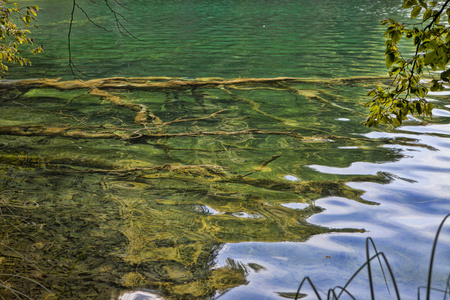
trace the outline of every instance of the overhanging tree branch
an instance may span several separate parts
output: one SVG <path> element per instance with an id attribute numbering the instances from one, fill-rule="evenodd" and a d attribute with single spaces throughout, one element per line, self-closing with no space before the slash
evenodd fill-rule
<path id="1" fill-rule="evenodd" d="M 416 113 L 425 116 L 431 116 L 433 107 L 424 97 L 430 91 L 444 90 L 442 83 L 450 81 L 450 70 L 447 66 L 450 60 L 450 36 L 448 27 L 439 23 L 445 11 L 447 16 L 450 16 L 449 0 L 440 4 L 431 0 L 403 0 L 403 9 L 411 9 L 411 19 L 418 17 L 423 9 L 422 21 L 410 28 L 404 23 L 400 23 L 392 19 L 383 20 L 382 24 L 389 26 L 384 35 L 387 39 L 386 44 L 386 65 L 391 76 L 395 76 L 390 87 L 385 89 L 380 86 L 367 94 L 374 97 L 366 104 L 370 109 L 370 113 L 365 122 L 366 127 L 377 126 L 381 123 L 388 123 L 398 126 L 407 119 L 407 115 Z M 403 37 L 412 40 L 415 50 L 414 55 L 406 60 L 397 48 Z M 440 79 L 436 79 L 430 74 L 432 81 L 428 83 L 420 80 L 424 68 L 435 71 L 439 69 L 445 71 L 440 74 Z M 424 25 L 426 21 L 430 21 L 424 28 L 418 27 Z"/>
<path id="2" fill-rule="evenodd" d="M 74 63 L 72 47 L 72 37 L 73 33 L 74 21 L 76 9 L 80 10 L 85 16 L 87 20 L 95 26 L 106 31 L 110 32 L 111 31 L 93 20 L 85 8 L 78 4 L 77 0 L 73 0 L 72 5 L 70 16 L 68 35 L 68 51 L 69 59 L 68 65 L 71 71 L 72 75 L 76 78 L 83 76 L 87 76 Z M 131 37 L 137 40 L 140 40 L 127 29 L 123 23 L 128 21 L 124 15 L 119 12 L 111 6 L 108 0 L 104 0 L 104 3 L 108 10 L 114 18 L 115 23 L 117 29 L 122 35 Z M 121 7 L 127 9 L 124 4 L 116 0 L 113 2 Z M 95 3 L 96 1 L 90 0 L 91 3 Z"/>

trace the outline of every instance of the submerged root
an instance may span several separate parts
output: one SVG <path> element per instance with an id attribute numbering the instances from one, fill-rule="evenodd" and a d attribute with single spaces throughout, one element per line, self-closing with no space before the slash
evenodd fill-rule
<path id="1" fill-rule="evenodd" d="M 260 104 L 256 102 L 253 100 L 247 98 L 241 97 L 233 93 L 227 89 L 223 87 L 221 89 L 231 96 L 233 99 L 248 103 L 251 105 L 253 110 L 262 115 L 269 118 L 273 119 L 286 125 L 296 125 L 297 123 L 296 121 L 283 119 L 275 116 L 271 114 L 265 112 L 260 109 Z"/>
<path id="2" fill-rule="evenodd" d="M 208 116 L 195 118 L 191 118 L 181 117 L 171 121 L 166 122 L 159 124 L 161 128 L 162 127 L 167 126 L 175 123 L 188 122 L 192 122 L 209 119 L 211 118 L 215 118 L 218 114 L 228 111 L 230 109 L 223 109 L 219 111 L 213 113 Z"/>
<path id="3" fill-rule="evenodd" d="M 320 96 L 319 92 L 315 90 L 300 90 L 282 83 L 277 83 L 279 86 L 287 90 L 296 95 L 299 95 L 305 97 L 305 98 L 317 101 L 328 104 L 335 107 L 352 112 L 360 115 L 365 116 L 366 115 L 362 113 L 346 107 L 344 107 L 326 99 Z"/>
<path id="4" fill-rule="evenodd" d="M 113 95 L 105 90 L 101 90 L 97 88 L 92 88 L 89 92 L 91 95 L 100 97 L 107 100 L 116 105 L 124 107 L 133 111 L 137 112 L 135 118 L 135 122 L 139 124 L 145 124 L 148 122 L 148 118 L 150 118 L 151 123 L 155 125 L 159 125 L 163 122 L 156 116 L 145 106 L 141 104 L 130 103 L 122 101 L 120 97 Z"/>

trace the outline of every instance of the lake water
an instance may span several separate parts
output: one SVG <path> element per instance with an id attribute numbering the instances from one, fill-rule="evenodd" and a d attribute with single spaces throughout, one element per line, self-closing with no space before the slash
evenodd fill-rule
<path id="1" fill-rule="evenodd" d="M 153 77 L 128 81 L 90 81 L 89 88 L 58 88 L 55 82 L 39 88 L 22 85 L 13 89 L 0 85 L 0 210 L 2 218 L 0 253 L 0 289 L 7 286 L 33 298 L 53 297 L 63 299 L 117 299 L 133 293 L 153 291 L 172 299 L 292 299 L 301 280 L 308 275 L 321 291 L 344 284 L 365 261 L 365 238 L 373 237 L 378 250 L 387 254 L 403 299 L 417 299 L 417 288 L 426 284 L 429 260 L 434 236 L 441 221 L 450 210 L 450 92 L 429 93 L 428 98 L 435 106 L 433 119 L 412 118 L 399 128 L 383 127 L 370 129 L 361 126 L 365 114 L 366 90 L 386 82 L 381 20 L 387 17 L 403 18 L 399 3 L 378 0 L 316 1 L 211 1 L 139 1 L 110 3 L 127 30 L 137 38 L 121 35 L 104 3 L 79 2 L 93 21 L 109 31 L 96 27 L 77 9 L 72 38 L 72 60 L 84 75 L 83 80 L 116 77 Z M 44 46 L 45 54 L 32 57 L 32 67 L 12 67 L 6 79 L 50 78 L 74 79 L 68 66 L 67 35 L 72 5 L 71 1 L 29 1 L 41 6 L 35 40 Z M 450 266 L 450 225 L 443 231 L 435 259 L 433 286 L 444 289 Z M 360 299 L 369 299 L 369 282 L 364 271 L 349 288 Z M 378 267 L 373 278 L 380 299 L 396 299 L 387 293 Z M 230 82 L 226 79 L 296 77 L 291 80 Z M 141 111 L 148 117 L 146 122 L 138 118 Z M 6 290 L 0 290 L 0 296 L 11 297 Z M 315 299 L 307 288 L 308 299 Z M 434 299 L 445 298 L 437 292 Z M 106 82 L 113 88 L 101 87 Z"/>

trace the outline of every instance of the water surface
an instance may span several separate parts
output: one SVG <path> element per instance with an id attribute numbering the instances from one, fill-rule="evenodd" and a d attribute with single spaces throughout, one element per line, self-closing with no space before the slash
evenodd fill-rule
<path id="1" fill-rule="evenodd" d="M 80 2 L 94 21 L 111 32 L 95 27 L 77 11 L 72 39 L 74 64 L 85 74 L 84 80 L 111 77 L 169 76 L 151 82 L 168 82 L 172 77 L 185 80 L 204 77 L 241 78 L 299 77 L 307 80 L 205 86 L 198 88 L 166 88 L 142 90 L 119 87 L 102 94 L 89 89 L 22 88 L 3 90 L 0 100 L 0 193 L 2 221 L 0 266 L 4 275 L 0 280 L 37 299 L 51 293 L 63 299 L 118 298 L 122 293 L 150 289 L 174 299 L 285 299 L 291 296 L 304 276 L 308 276 L 323 290 L 343 284 L 365 260 L 365 238 L 371 236 L 391 262 L 403 299 L 415 299 L 417 287 L 425 284 L 429 255 L 436 228 L 450 208 L 448 203 L 450 160 L 449 95 L 445 93 L 428 95 L 436 107 L 434 119 L 411 119 L 398 129 L 386 127 L 371 130 L 360 125 L 365 118 L 366 89 L 387 82 L 380 77 L 385 71 L 381 18 L 399 15 L 398 4 L 384 1 L 204 1 L 133 1 L 124 8 L 117 4 L 112 7 L 129 19 L 123 24 L 137 39 L 119 33 L 102 3 Z M 71 2 L 35 1 L 42 8 L 36 38 L 44 44 L 45 54 L 32 57 L 33 67 L 13 68 L 6 79 L 51 78 L 73 79 L 68 65 L 67 36 Z M 441 288 L 448 272 L 448 229 L 438 252 L 433 284 Z M 137 111 L 112 101 L 113 97 L 146 108 L 156 119 L 138 122 Z M 368 297 L 368 280 L 362 275 L 350 289 L 362 299 Z M 179 134 L 189 132 L 198 137 L 149 138 L 153 134 Z M 380 273 L 376 274 L 377 291 L 385 293 Z M 99 133 L 111 135 L 105 138 L 90 137 Z M 216 132 L 239 132 L 231 136 Z"/>

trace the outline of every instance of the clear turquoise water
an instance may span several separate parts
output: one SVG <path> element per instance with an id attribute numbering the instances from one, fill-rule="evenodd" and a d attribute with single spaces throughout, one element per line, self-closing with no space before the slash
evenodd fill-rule
<path id="1" fill-rule="evenodd" d="M 213 262 L 216 269 L 225 265 L 228 258 L 245 265 L 248 283 L 217 294 L 222 299 L 283 299 L 282 293 L 293 293 L 304 276 L 309 276 L 322 290 L 343 284 L 364 261 L 364 239 L 369 236 L 374 238 L 379 250 L 385 252 L 394 270 L 403 299 L 415 299 L 417 287 L 425 284 L 429 256 L 435 231 L 443 216 L 450 211 L 449 197 L 450 189 L 450 98 L 448 93 L 428 95 L 437 108 L 433 120 L 411 120 L 399 129 L 385 128 L 370 130 L 359 125 L 363 118 L 353 111 L 363 111 L 366 85 L 308 85 L 300 88 L 320 90 L 323 98 L 354 110 L 351 112 L 289 95 L 262 91 L 239 91 L 239 95 L 260 101 L 262 110 L 283 118 L 298 121 L 302 126 L 290 127 L 266 119 L 238 102 L 233 102 L 218 92 L 208 91 L 216 100 L 207 99 L 207 109 L 232 107 L 236 116 L 243 115 L 253 117 L 238 124 L 229 124 L 230 128 L 262 127 L 277 130 L 294 130 L 307 134 L 319 130 L 342 136 L 370 139 L 387 138 L 394 143 L 334 142 L 323 145 L 297 146 L 291 141 L 268 139 L 217 142 L 210 139 L 197 144 L 186 141 L 168 143 L 174 148 L 200 148 L 236 142 L 240 146 L 225 154 L 204 154 L 193 151 L 178 151 L 169 158 L 155 147 L 150 150 L 141 145 L 129 147 L 119 143 L 77 144 L 70 140 L 60 139 L 41 141 L 46 147 L 27 149 L 27 141 L 2 136 L 2 152 L 21 149 L 32 154 L 69 153 L 80 146 L 81 155 L 92 158 L 99 154 L 108 160 L 121 159 L 125 156 L 157 163 L 180 162 L 184 164 L 208 162 L 225 163 L 233 170 L 241 171 L 244 164 L 255 165 L 277 152 L 283 156 L 269 165 L 274 172 L 263 174 L 263 178 L 295 178 L 318 181 L 360 175 L 372 175 L 390 179 L 389 183 L 349 181 L 346 186 L 362 191 L 362 199 L 378 203 L 374 205 L 363 204 L 343 195 L 334 196 L 332 191 L 314 202 L 325 210 L 308 218 L 309 223 L 332 228 L 365 228 L 366 233 L 331 233 L 313 236 L 306 241 L 299 242 L 281 235 L 275 242 L 271 236 L 270 242 L 235 239 L 221 245 Z M 113 32 L 105 32 L 86 21 L 81 13 L 77 14 L 73 36 L 73 55 L 76 66 L 90 78 L 150 76 L 167 76 L 187 78 L 210 77 L 236 78 L 289 76 L 311 78 L 331 78 L 355 76 L 376 76 L 385 74 L 382 28 L 378 21 L 388 16 L 399 16 L 398 3 L 383 1 L 194 1 L 141 1 L 130 2 L 126 9 L 114 6 L 130 20 L 124 24 L 139 40 L 123 36 L 114 29 L 114 21 L 102 4 L 85 4 L 91 19 Z M 42 8 L 36 38 L 45 47 L 45 54 L 33 57 L 33 67 L 11 69 L 9 79 L 71 77 L 67 64 L 67 30 L 71 2 L 54 1 L 35 1 Z M 127 179 L 119 176 L 105 179 L 111 181 L 110 195 L 132 199 L 156 197 L 157 192 L 162 199 L 189 200 L 190 205 L 200 205 L 214 217 L 218 203 L 195 199 L 198 195 L 186 185 L 186 195 L 178 188 L 172 188 L 171 182 L 153 183 L 138 181 L 149 186 L 143 190 L 128 190 L 118 185 Z M 79 206 L 76 196 L 86 200 L 87 195 L 104 195 L 93 186 L 96 179 L 86 178 L 84 182 L 58 179 L 49 176 L 36 181 L 46 187 L 53 186 L 52 206 L 59 198 L 66 201 L 61 211 L 68 214 Z M 172 108 L 157 95 L 150 99 L 140 94 L 133 95 L 149 104 L 165 120 L 201 112 L 187 93 L 170 102 Z M 435 283 L 441 285 L 449 269 L 450 261 L 448 255 L 449 236 L 447 229 L 437 257 Z M 94 231 L 107 231 L 104 245 L 100 242 L 92 248 L 100 253 L 105 245 L 120 253 L 120 243 L 126 244 L 123 238 L 118 238 L 102 226 Z M 362 299 L 368 299 L 368 282 L 362 278 L 351 288 Z M 264 191 L 241 187 L 246 193 L 254 193 L 272 206 L 272 198 L 283 197 L 271 190 L 264 199 Z M 114 225 L 117 217 L 113 204 L 107 202 L 103 219 Z M 15 187 L 11 183 L 1 196 L 26 190 L 26 180 L 16 174 L 23 182 Z M 303 209 L 306 204 L 288 199 L 283 203 L 276 199 L 294 212 Z M 6 117 L 5 109 L 2 113 L 2 123 L 27 122 L 27 118 Z M 50 93 L 42 102 L 57 107 L 60 96 Z M 87 111 L 96 109 L 81 100 L 80 106 L 71 108 L 81 115 L 81 104 Z M 103 207 L 94 198 L 83 202 L 85 207 Z M 184 212 L 182 207 L 172 214 L 175 221 Z M 242 216 L 242 205 L 235 208 L 234 214 Z M 377 277 L 378 289 L 383 290 L 383 281 Z M 58 216 L 57 224 L 65 224 L 64 216 Z M 67 192 L 68 196 L 61 197 L 58 187 Z M 28 191 L 26 195 L 38 195 L 41 191 Z M 99 298 L 106 298 L 111 296 L 98 291 Z M 154 207 L 143 207 L 143 211 L 152 212 Z M 261 265 L 262 269 L 252 269 L 253 264 Z M 37 92 L 36 104 L 43 96 Z M 84 281 L 82 273 L 75 283 Z M 208 124 L 204 127 L 213 128 L 215 123 Z M 147 288 L 143 285 L 128 288 Z M 78 246 L 75 241 L 71 251 Z"/>
<path id="2" fill-rule="evenodd" d="M 380 19 L 396 13 L 397 4 L 380 1 L 346 1 L 342 3 L 334 1 L 283 1 L 271 2 L 249 1 L 198 1 L 194 3 L 183 1 L 132 1 L 122 8 L 117 3 L 114 7 L 130 21 L 124 23 L 127 30 L 135 35 L 139 40 L 123 36 L 116 31 L 112 16 L 105 9 L 103 3 L 92 5 L 84 4 L 93 21 L 113 32 L 107 32 L 89 23 L 78 10 L 73 31 L 73 45 L 74 59 L 79 69 L 91 77 L 131 76 L 220 77 L 230 78 L 241 77 L 272 77 L 283 76 L 306 77 L 333 77 L 384 74 L 383 58 Z M 46 53 L 33 59 L 33 67 L 27 69 L 26 74 L 33 77 L 71 76 L 67 69 L 67 31 L 71 2 L 49 1 L 36 1 L 42 8 L 40 15 L 40 29 L 36 31 L 36 39 L 45 46 Z M 14 77 L 24 76 L 22 70 L 9 74 Z"/>

